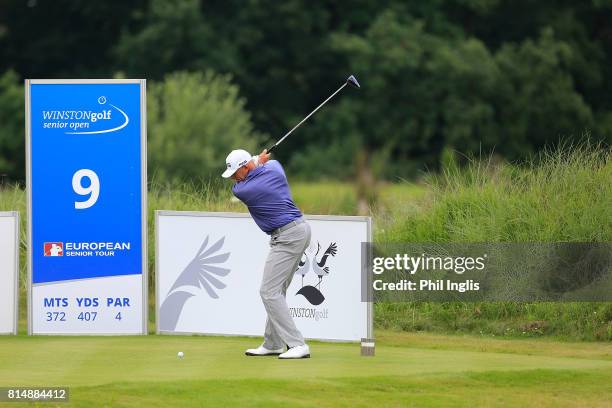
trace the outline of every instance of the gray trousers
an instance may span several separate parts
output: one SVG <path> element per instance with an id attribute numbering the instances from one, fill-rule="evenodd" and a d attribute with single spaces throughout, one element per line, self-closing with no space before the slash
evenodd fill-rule
<path id="1" fill-rule="evenodd" d="M 267 317 L 264 335 L 264 346 L 268 349 L 279 349 L 285 346 L 294 347 L 304 344 L 304 339 L 290 315 L 286 299 L 286 291 L 292 280 L 303 253 L 309 245 L 311 236 L 311 229 L 307 222 L 296 225 L 278 234 L 272 234 L 270 240 L 270 250 L 265 265 L 260 290 L 260 294 L 267 313 Z"/>

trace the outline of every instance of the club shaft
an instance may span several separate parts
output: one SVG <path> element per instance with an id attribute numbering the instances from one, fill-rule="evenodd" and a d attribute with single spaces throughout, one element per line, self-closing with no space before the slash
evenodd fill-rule
<path id="1" fill-rule="evenodd" d="M 315 113 L 324 105 L 338 93 L 348 84 L 346 83 L 345 83 L 340 87 L 332 94 L 303 119 L 283 136 L 282 138 L 278 140 L 275 144 L 270 150 L 277 146 L 285 139 L 296 129 L 303 123 L 311 116 Z"/>

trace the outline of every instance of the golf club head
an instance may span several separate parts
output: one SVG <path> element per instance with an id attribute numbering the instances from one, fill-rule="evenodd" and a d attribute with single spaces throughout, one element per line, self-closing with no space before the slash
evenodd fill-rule
<path id="1" fill-rule="evenodd" d="M 360 84 L 359 83 L 354 75 L 350 75 L 347 79 L 347 83 L 352 86 L 359 89 L 360 88 Z"/>

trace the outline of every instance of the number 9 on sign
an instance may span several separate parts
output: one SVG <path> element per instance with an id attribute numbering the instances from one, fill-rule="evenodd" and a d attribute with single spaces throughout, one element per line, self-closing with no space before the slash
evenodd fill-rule
<path id="1" fill-rule="evenodd" d="M 94 171 L 87 169 L 80 169 L 73 175 L 72 182 L 72 186 L 75 193 L 82 196 L 90 196 L 84 201 L 75 201 L 74 205 L 76 209 L 86 209 L 92 207 L 97 201 L 99 196 L 100 186 L 99 178 Z M 89 187 L 84 187 L 82 183 L 84 178 L 89 179 Z"/>

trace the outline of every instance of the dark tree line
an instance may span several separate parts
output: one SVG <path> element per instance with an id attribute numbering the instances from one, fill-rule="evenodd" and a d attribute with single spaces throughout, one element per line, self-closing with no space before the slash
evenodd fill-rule
<path id="1" fill-rule="evenodd" d="M 577 140 L 588 132 L 594 140 L 612 141 L 612 2 L 604 0 L 576 1 L 495 0 L 375 1 L 232 0 L 224 1 L 172 0 L 113 0 L 93 2 L 66 0 L 5 0 L 0 5 L 0 172 L 16 180 L 23 179 L 23 104 L 21 86 L 23 78 L 143 77 L 160 84 L 157 92 L 170 92 L 164 81 L 193 84 L 192 78 L 171 75 L 179 71 L 204 74 L 215 85 L 211 72 L 231 75 L 231 83 L 238 85 L 241 101 L 231 92 L 218 91 L 216 95 L 231 94 L 238 111 L 245 111 L 244 126 L 234 129 L 249 129 L 249 134 L 231 136 L 232 143 L 264 146 L 298 121 L 353 72 L 363 84 L 362 91 L 342 96 L 287 142 L 277 153 L 294 171 L 306 177 L 351 177 L 358 167 L 368 169 L 361 177 L 411 177 L 421 168 L 437 168 L 444 151 L 457 150 L 466 155 L 492 151 L 509 160 L 521 159 L 560 139 Z M 207 159 L 233 146 L 220 144 L 214 152 L 200 146 Z M 158 161 L 165 166 L 182 165 L 175 157 Z M 159 149 L 165 149 L 160 136 L 167 134 L 153 128 Z M 206 131 L 209 144 L 216 130 L 225 128 L 217 124 Z M 198 127 L 215 119 L 199 113 Z M 234 118 L 243 114 L 233 111 L 225 117 Z M 197 155 L 190 158 L 197 172 Z M 205 96 L 191 95 L 191 100 L 198 101 Z M 175 173 L 190 176 L 183 168 Z M 164 104 L 182 103 L 171 99 Z M 163 170 L 172 175 L 172 167 Z"/>

